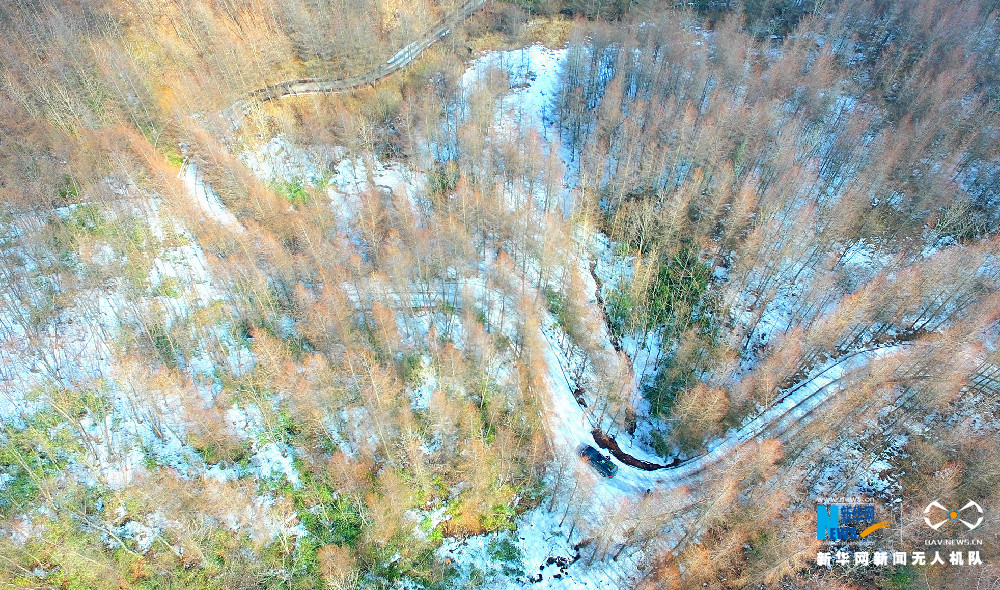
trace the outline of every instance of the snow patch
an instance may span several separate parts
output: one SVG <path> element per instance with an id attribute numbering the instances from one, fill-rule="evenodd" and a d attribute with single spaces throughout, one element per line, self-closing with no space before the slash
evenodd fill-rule
<path id="1" fill-rule="evenodd" d="M 188 193 L 205 217 L 237 232 L 243 232 L 243 227 L 235 217 L 222 203 L 218 196 L 199 174 L 197 166 L 194 162 L 188 159 L 182 165 L 178 177 L 181 178 Z"/>

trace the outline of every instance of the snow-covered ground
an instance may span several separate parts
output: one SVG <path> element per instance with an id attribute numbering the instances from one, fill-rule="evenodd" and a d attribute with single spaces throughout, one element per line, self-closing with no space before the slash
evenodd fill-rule
<path id="1" fill-rule="evenodd" d="M 79 276 L 89 276 L 95 269 L 117 264 L 131 265 L 132 281 L 113 275 L 102 281 L 92 281 L 79 292 L 63 294 L 57 314 L 35 316 L 9 291 L 0 296 L 0 420 L 13 424 L 55 404 L 67 404 L 87 391 L 98 402 L 84 409 L 77 423 L 82 450 L 69 456 L 68 474 L 81 482 L 117 490 L 152 474 L 151 464 L 167 467 L 179 478 L 201 479 L 218 488 L 238 489 L 242 477 L 286 479 L 295 486 L 298 482 L 290 450 L 273 442 L 258 442 L 262 429 L 259 412 L 230 407 L 230 435 L 250 438 L 248 463 L 252 472 L 230 465 L 206 465 L 198 452 L 185 442 L 189 413 L 211 407 L 223 388 L 217 363 L 200 343 L 188 348 L 188 355 L 175 361 L 185 383 L 173 382 L 148 363 L 123 352 L 120 337 L 150 329 L 152 322 L 159 322 L 165 332 L 197 315 L 212 319 L 201 327 L 200 338 L 220 342 L 229 351 L 222 368 L 237 376 L 255 364 L 249 349 L 232 338 L 228 322 L 226 287 L 219 284 L 196 237 L 167 210 L 160 198 L 133 190 L 119 190 L 120 202 L 70 206 L 55 212 L 62 220 L 85 220 L 93 237 L 87 237 L 71 262 Z M 266 493 L 243 505 L 236 494 L 233 503 L 215 516 L 230 529 L 248 531 L 256 541 L 270 541 L 278 535 L 305 534 Z M 189 160 L 178 173 L 188 198 L 204 218 L 240 234 L 245 229 L 223 205 Z M 167 528 L 181 526 L 158 511 L 147 515 L 130 514 L 114 531 L 119 539 L 132 539 L 142 551 Z M 100 230 L 103 223 L 119 223 L 132 228 L 132 240 L 142 240 L 142 252 L 123 255 Z M 3 253 L 13 265 L 22 264 L 20 237 L 41 221 L 24 217 L 9 224 L 10 247 Z M 46 281 L 45 268 L 24 266 L 18 271 L 33 281 Z"/>
<path id="2" fill-rule="evenodd" d="M 234 231 L 242 231 L 243 227 L 233 214 L 224 206 L 218 196 L 200 175 L 196 163 L 186 159 L 181 168 L 179 175 L 183 182 L 187 193 L 204 216 L 204 218 L 220 224 Z"/>
<path id="3" fill-rule="evenodd" d="M 540 204 L 549 201 L 549 209 L 557 205 L 567 217 L 571 214 L 576 196 L 575 188 L 578 175 L 578 163 L 568 149 L 559 142 L 558 123 L 556 110 L 561 74 L 567 53 L 566 48 L 552 49 L 537 44 L 517 50 L 488 52 L 470 63 L 461 80 L 462 85 L 468 94 L 479 84 L 487 84 L 495 72 L 500 72 L 508 79 L 508 92 L 502 96 L 495 115 L 491 132 L 517 143 L 524 143 L 531 130 L 538 133 L 542 155 L 546 158 L 555 150 L 563 174 L 558 197 L 553 203 L 552 195 L 544 194 L 551 189 L 538 182 L 533 196 Z"/>
<path id="4" fill-rule="evenodd" d="M 345 235 L 353 235 L 351 224 L 362 207 L 360 195 L 372 190 L 383 191 L 394 197 L 406 199 L 414 216 L 419 220 L 420 213 L 427 207 L 425 200 L 427 181 L 426 174 L 412 169 L 401 162 L 384 163 L 370 153 L 352 155 L 344 146 L 318 146 L 302 147 L 294 145 L 280 135 L 260 145 L 242 152 L 239 157 L 258 178 L 267 183 L 293 183 L 321 190 L 329 197 L 331 210 L 336 217 L 338 231 Z"/>
<path id="5" fill-rule="evenodd" d="M 671 470 L 644 471 L 613 460 L 620 468 L 614 479 L 594 478 L 595 484 L 588 497 L 586 513 L 597 523 L 624 505 L 639 502 L 650 492 L 655 494 L 696 484 L 700 474 L 748 443 L 786 436 L 798 430 L 812 412 L 840 391 L 840 380 L 879 356 L 893 353 L 893 347 L 848 354 L 817 368 L 807 379 L 785 392 L 783 399 L 709 445 L 708 453 Z M 613 560 L 598 560 L 586 567 L 573 559 L 580 554 L 573 547 L 579 540 L 566 538 L 566 526 L 558 526 L 558 510 L 549 513 L 544 504 L 522 516 L 512 540 L 519 556 L 514 572 L 500 575 L 505 569 L 491 559 L 490 549 L 502 536 L 485 536 L 443 547 L 442 554 L 455 561 L 461 571 L 485 571 L 489 588 L 517 587 L 527 582 L 538 582 L 546 587 L 581 588 L 631 585 L 640 574 L 634 565 Z M 566 53 L 535 46 L 518 51 L 489 53 L 473 62 L 462 80 L 465 87 L 487 78 L 490 68 L 498 68 L 509 75 L 511 91 L 502 101 L 496 124 L 503 133 L 523 132 L 523 124 L 536 125 L 544 139 L 551 116 L 552 100 L 558 91 L 558 71 Z M 551 317 L 540 328 L 547 367 L 544 419 L 557 456 L 577 461 L 577 450 L 582 443 L 596 446 L 591 432 L 596 424 L 593 414 L 580 406 L 573 394 L 575 384 L 569 375 L 577 362 L 555 342 L 564 340 Z M 597 263 L 597 274 L 608 287 L 615 287 L 609 282 L 629 276 L 629 260 L 611 254 L 611 245 L 599 239 L 583 251 L 591 252 Z M 633 361 L 632 392 L 638 392 L 645 373 L 642 368 L 651 366 L 643 358 L 656 353 L 658 342 L 623 342 Z M 620 435 L 622 447 L 637 458 L 653 462 L 663 462 L 632 443 L 632 437 Z M 784 330 L 778 319 L 766 317 L 761 329 Z M 560 557 L 572 563 L 549 574 L 545 563 L 557 564 Z M 589 293 L 597 289 L 587 268 L 581 269 Z M 608 333 L 597 336 L 605 349 L 611 349 Z M 641 561 L 644 552 L 638 551 L 632 558 Z M 563 165 L 569 170 L 573 163 L 566 158 Z M 583 258 L 580 265 L 585 268 L 589 261 Z M 620 534 L 613 542 L 626 541 Z M 873 468 L 885 463 L 876 461 Z"/>
<path id="6" fill-rule="evenodd" d="M 743 445 L 796 432 L 811 413 L 839 392 L 843 379 L 877 357 L 894 353 L 894 346 L 852 353 L 828 361 L 768 408 L 710 445 L 706 454 L 675 468 L 647 472 L 618 462 L 619 472 L 613 479 L 599 478 L 577 456 L 581 444 L 596 445 L 591 433 L 598 419 L 576 401 L 571 373 L 578 359 L 555 343 L 564 336 L 552 317 L 546 317 L 538 335 L 545 357 L 544 422 L 557 460 L 575 483 L 572 493 L 551 480 L 555 495 L 516 519 L 516 529 L 462 540 L 447 540 L 437 554 L 454 565 L 464 582 L 492 588 L 525 587 L 580 589 L 634 586 L 644 559 L 661 554 L 664 546 L 623 548 L 628 536 L 622 529 L 598 530 L 608 521 L 639 512 L 643 504 L 662 499 L 674 490 L 695 485 L 700 475 Z M 225 428 L 249 448 L 246 465 L 206 464 L 183 441 L 183 406 L 193 401 L 168 390 L 138 409 L 130 390 L 147 386 L 134 367 L 123 368 L 115 357 L 114 340 L 117 329 L 129 319 L 121 310 L 129 307 L 120 295 L 110 290 L 87 293 L 57 320 L 59 341 L 50 345 L 66 359 L 40 359 L 17 355 L 18 349 L 45 350 L 45 346 L 26 347 L 29 336 L 17 314 L 19 302 L 5 296 L 0 313 L 0 360 L 4 361 L 0 418 L 30 410 L 25 393 L 40 381 L 41 365 L 76 367 L 67 384 L 106 380 L 112 408 L 105 416 L 87 415 L 80 421 L 93 447 L 78 467 L 84 479 L 119 489 L 145 473 L 148 458 L 173 468 L 182 478 L 200 478 L 210 486 L 236 485 L 242 479 L 286 481 L 295 488 L 301 484 L 291 446 L 265 438 L 260 407 L 236 402 L 223 411 Z M 239 156 L 263 182 L 306 184 L 327 194 L 340 231 L 349 236 L 364 193 L 375 189 L 408 201 L 416 217 L 425 209 L 426 176 L 400 163 L 383 163 L 370 154 L 350 154 L 341 146 L 299 148 L 279 136 Z M 561 196 L 568 203 L 572 198 L 573 162 L 556 143 L 552 129 L 559 74 L 566 52 L 536 45 L 519 51 L 489 53 L 472 62 L 461 83 L 469 89 L 496 67 L 509 75 L 510 89 L 501 102 L 495 125 L 501 133 L 523 133 L 526 128 L 537 129 L 546 150 L 558 150 L 565 175 Z M 174 234 L 185 238 L 158 253 L 147 277 L 153 292 L 143 299 L 167 310 L 167 326 L 202 308 L 226 303 L 223 289 L 216 286 L 205 254 L 190 233 L 166 217 L 155 200 L 149 206 L 150 231 L 159 241 Z M 219 518 L 232 529 L 249 529 L 256 540 L 306 533 L 274 506 L 275 499 L 263 493 Z M 247 231 L 202 177 L 194 161 L 186 160 L 179 173 L 189 199 L 203 218 L 239 235 Z M 585 246 L 574 260 L 588 294 L 598 291 L 588 266 L 592 255 L 604 285 L 631 272 L 629 259 L 612 256 L 612 245 L 600 236 L 576 236 Z M 223 388 L 210 357 L 197 355 L 181 363 L 206 407 Z M 131 519 L 116 532 L 147 548 L 172 522 L 157 511 L 143 522 Z M 422 356 L 415 384 L 408 391 L 413 409 L 427 410 L 440 383 L 437 375 Z M 630 392 L 635 397 L 649 365 L 645 360 L 659 345 L 653 340 L 623 342 L 623 349 L 631 355 Z M 216 336 L 231 346 L 228 369 L 237 377 L 254 363 L 253 354 L 216 325 Z M 862 273 L 878 261 L 879 253 L 860 247 L 845 254 L 843 264 Z M 400 329 L 421 339 L 440 318 L 421 316 Z M 484 281 L 464 280 L 455 284 L 480 302 L 492 296 Z M 447 325 L 433 326 L 461 347 L 464 336 L 462 323 L 451 318 Z M 640 460 L 661 461 L 622 434 L 621 447 Z M 760 329 L 783 331 L 780 305 L 766 314 Z M 606 326 L 594 337 L 609 359 L 615 355 Z M 330 418 L 360 425 L 367 419 L 363 409 Z M 891 456 L 871 459 L 866 474 L 888 469 Z M 675 530 L 657 535 L 661 543 L 671 543 L 684 526 L 679 520 Z M 416 295 L 399 293 L 401 308 L 422 304 Z M 885 491 L 878 477 L 866 477 L 871 490 Z M 74 325 L 64 320 L 74 313 L 90 321 Z M 352 451 L 348 441 L 336 441 L 348 456 Z M 360 305 L 360 294 L 348 290 L 349 299 Z M 616 547 L 623 547 L 614 558 L 602 556 Z M 601 552 L 595 537 L 606 535 Z"/>
<path id="7" fill-rule="evenodd" d="M 522 133 L 526 127 L 536 127 L 543 135 L 547 135 L 549 127 L 554 123 L 554 101 L 558 95 L 560 71 L 566 56 L 566 49 L 551 49 L 537 44 L 518 50 L 489 52 L 471 62 L 462 79 L 462 86 L 467 89 L 478 83 L 482 83 L 489 75 L 490 69 L 495 68 L 508 74 L 511 91 L 504 97 L 498 115 L 498 120 L 505 123 L 511 131 Z"/>
<path id="8" fill-rule="evenodd" d="M 454 565 L 460 574 L 460 587 L 478 582 L 485 588 L 500 589 L 530 588 L 577 590 L 591 590 L 634 587 L 638 578 L 637 554 L 624 552 L 618 559 L 591 560 L 592 549 L 581 527 L 573 528 L 560 510 L 549 510 L 544 503 L 520 516 L 516 523 L 516 529 L 469 538 L 448 540 L 436 551 L 439 558 Z"/>

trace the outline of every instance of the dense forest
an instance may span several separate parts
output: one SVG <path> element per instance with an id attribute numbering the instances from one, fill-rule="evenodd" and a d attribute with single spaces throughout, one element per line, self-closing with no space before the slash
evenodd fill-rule
<path id="1" fill-rule="evenodd" d="M 996 586 L 997 522 L 990 517 L 970 535 L 982 542 L 986 565 L 972 567 L 817 568 L 814 510 L 821 498 L 865 496 L 892 518 L 892 532 L 878 549 L 907 550 L 926 537 L 921 512 L 932 499 L 1000 506 L 998 405 L 1000 368 L 1000 8 L 994 0 L 759 0 L 680 3 L 645 0 L 336 1 L 332 0 L 11 0 L 0 6 L 0 573 L 4 586 L 62 588 L 588 588 L 919 588 Z M 616 478 L 604 479 L 575 452 L 581 443 L 603 447 L 622 465 Z"/>

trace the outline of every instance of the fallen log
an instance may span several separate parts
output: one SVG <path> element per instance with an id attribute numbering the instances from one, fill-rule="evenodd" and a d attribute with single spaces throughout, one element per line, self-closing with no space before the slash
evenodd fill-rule
<path id="1" fill-rule="evenodd" d="M 623 463 L 643 470 L 650 471 L 677 467 L 683 462 L 676 457 L 666 464 L 658 464 L 638 459 L 623 451 L 618 444 L 615 438 L 606 434 L 598 428 L 593 428 L 592 434 L 597 445 L 603 449 L 607 450 L 616 458 Z"/>

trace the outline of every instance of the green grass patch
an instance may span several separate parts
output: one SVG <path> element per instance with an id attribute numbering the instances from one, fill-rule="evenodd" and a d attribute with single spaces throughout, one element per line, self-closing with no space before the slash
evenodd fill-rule
<path id="1" fill-rule="evenodd" d="M 184 158 L 179 153 L 169 152 L 166 155 L 168 163 L 173 167 L 177 169 L 181 168 L 184 162 Z"/>
<path id="2" fill-rule="evenodd" d="M 176 350 L 170 337 L 165 327 L 162 324 L 158 323 L 152 326 L 149 331 L 149 335 L 153 345 L 160 359 L 168 368 L 172 369 L 178 367 L 178 359 Z"/>
<path id="3" fill-rule="evenodd" d="M 698 259 L 697 255 L 689 248 L 683 247 L 671 258 L 661 261 L 656 278 L 651 288 L 648 322 L 650 328 L 664 326 L 672 333 L 678 333 L 686 329 L 699 315 L 700 305 L 708 287 L 710 275 L 709 267 Z"/>
<path id="4" fill-rule="evenodd" d="M 181 294 L 181 285 L 179 280 L 174 277 L 164 277 L 159 283 L 154 291 L 154 295 L 170 298 L 178 298 Z"/>
<path id="5" fill-rule="evenodd" d="M 113 235 L 113 226 L 109 221 L 96 206 L 88 204 L 81 204 L 71 208 L 69 214 L 67 221 L 71 228 L 77 232 L 93 237 L 106 238 Z"/>
<path id="6" fill-rule="evenodd" d="M 523 556 L 522 552 L 513 541 L 509 533 L 504 535 L 490 540 L 488 547 L 488 553 L 493 560 L 500 563 L 503 574 L 507 576 L 520 576 L 524 574 L 523 561 Z"/>
<path id="7" fill-rule="evenodd" d="M 516 515 L 514 508 L 507 504 L 496 504 L 485 514 L 479 515 L 480 523 L 485 530 L 489 532 L 493 532 L 503 530 L 513 530 L 516 528 L 514 522 Z"/>
<path id="8" fill-rule="evenodd" d="M 668 456 L 672 450 L 670 443 L 664 435 L 658 431 L 654 430 L 650 432 L 650 444 L 653 449 L 659 456 L 664 457 Z"/>
<path id="9" fill-rule="evenodd" d="M 507 536 L 491 539 L 488 548 L 489 554 L 494 560 L 507 563 L 520 562 L 522 558 L 522 552 L 512 540 Z"/>
<path id="10" fill-rule="evenodd" d="M 549 285 L 545 285 L 542 291 L 547 303 L 548 310 L 555 316 L 559 325 L 563 326 L 567 325 L 565 314 L 566 309 L 565 300 L 565 296 L 560 292 Z"/>
<path id="11" fill-rule="evenodd" d="M 278 182 L 273 184 L 273 190 L 294 205 L 305 205 L 309 200 L 309 195 L 302 183 L 298 181 L 290 182 Z"/>
<path id="12" fill-rule="evenodd" d="M 22 427 L 6 426 L 0 433 L 0 472 L 7 476 L 3 491 L 0 495 L 0 515 L 5 516 L 21 513 L 34 506 L 43 488 L 49 485 L 50 479 L 66 466 L 69 459 L 82 453 L 78 435 L 65 423 L 61 415 L 53 410 L 42 410 L 27 418 Z"/>
<path id="13" fill-rule="evenodd" d="M 420 354 L 416 352 L 403 353 L 398 361 L 399 373 L 405 383 L 415 386 L 419 385 L 422 379 L 421 374 L 422 363 Z"/>
<path id="14" fill-rule="evenodd" d="M 308 476 L 303 476 L 305 482 L 302 487 L 291 492 L 292 498 L 302 525 L 321 545 L 333 544 L 354 546 L 362 533 L 363 516 L 361 507 L 346 496 L 339 495 L 331 488 L 323 484 L 310 484 Z"/>
<path id="15" fill-rule="evenodd" d="M 917 576 L 917 571 L 913 568 L 908 566 L 904 566 L 899 568 L 884 578 L 884 583 L 879 586 L 889 589 L 908 589 L 913 587 L 914 581 Z"/>
<path id="16" fill-rule="evenodd" d="M 626 285 L 621 285 L 612 291 L 605 299 L 606 312 L 608 317 L 609 327 L 610 331 L 616 338 L 620 339 L 631 332 L 636 314 L 636 305 L 627 289 Z"/>
<path id="17" fill-rule="evenodd" d="M 453 192 L 458 182 L 460 175 L 457 164 L 453 161 L 449 161 L 435 167 L 428 175 L 428 187 L 432 195 L 439 197 L 444 197 Z"/>
<path id="18" fill-rule="evenodd" d="M 58 189 L 58 195 L 61 200 L 68 202 L 74 202 L 79 195 L 79 185 L 71 175 L 65 175 L 63 186 Z"/>

